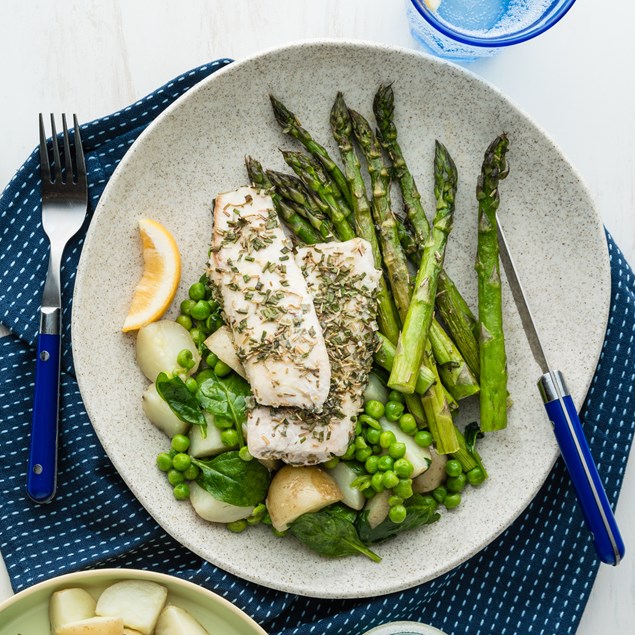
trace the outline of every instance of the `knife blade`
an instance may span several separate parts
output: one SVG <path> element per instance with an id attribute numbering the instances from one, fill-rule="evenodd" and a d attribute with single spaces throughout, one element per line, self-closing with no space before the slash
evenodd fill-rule
<path id="1" fill-rule="evenodd" d="M 543 373 L 537 383 L 548 416 L 553 426 L 555 436 L 571 480 L 587 526 L 592 534 L 596 553 L 602 562 L 613 565 L 618 565 L 624 556 L 625 546 L 612 510 L 592 456 L 577 412 L 562 373 L 550 365 L 514 262 L 499 218 L 497 218 L 498 239 L 501 259 L 532 353 Z"/>

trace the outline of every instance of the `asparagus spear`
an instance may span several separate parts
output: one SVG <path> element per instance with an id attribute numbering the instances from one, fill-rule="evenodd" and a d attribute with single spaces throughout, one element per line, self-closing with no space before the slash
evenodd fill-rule
<path id="1" fill-rule="evenodd" d="M 327 178 L 320 164 L 313 160 L 308 156 L 298 152 L 282 151 L 284 159 L 308 188 L 317 194 L 326 205 L 325 210 L 334 225 L 337 236 L 342 240 L 348 240 L 355 237 L 355 233 L 349 223 L 333 195 L 332 181 Z"/>
<path id="2" fill-rule="evenodd" d="M 430 327 L 429 338 L 442 382 L 454 399 L 460 400 L 479 392 L 479 386 L 465 361 L 448 335 L 438 324 L 433 321 Z"/>
<path id="3" fill-rule="evenodd" d="M 338 93 L 331 111 L 330 121 L 333 135 L 339 147 L 344 166 L 344 173 L 352 196 L 353 218 L 354 227 L 357 235 L 370 243 L 376 269 L 383 270 L 380 246 L 376 235 L 369 203 L 358 157 L 352 142 L 352 125 L 351 118 L 343 98 L 342 93 Z M 378 301 L 379 305 L 378 316 L 379 328 L 382 334 L 391 342 L 396 343 L 398 339 L 400 328 L 400 320 L 386 282 L 385 274 L 381 276 L 378 292 Z"/>
<path id="4" fill-rule="evenodd" d="M 380 332 L 378 336 L 380 343 L 380 347 L 375 355 L 375 362 L 380 366 L 388 371 L 392 370 L 396 348 L 393 343 Z M 436 380 L 435 374 L 426 367 L 422 365 L 418 370 L 417 383 L 416 381 L 415 392 L 422 395 L 433 385 Z"/>
<path id="5" fill-rule="evenodd" d="M 394 106 L 394 94 L 391 86 L 382 85 L 376 93 L 373 106 L 376 119 L 378 124 L 380 141 L 390 157 L 394 171 L 399 183 L 406 213 L 414 232 L 415 244 L 423 245 L 429 233 L 429 226 L 415 181 L 407 165 L 397 139 L 397 130 L 393 120 Z M 476 319 L 458 290 L 444 271 L 439 277 L 438 288 L 437 308 L 440 317 L 448 329 L 474 376 L 478 379 L 479 371 L 478 344 L 473 328 Z M 420 256 L 416 263 L 418 267 Z"/>
<path id="6" fill-rule="evenodd" d="M 293 232 L 304 242 L 308 244 L 315 244 L 322 241 L 322 236 L 303 218 L 294 210 L 286 204 L 276 192 L 259 162 L 251 157 L 247 156 L 245 162 L 249 178 L 254 186 L 267 190 L 271 197 L 276 211 Z"/>
<path id="7" fill-rule="evenodd" d="M 304 129 L 295 115 L 290 111 L 278 100 L 273 95 L 269 95 L 276 120 L 285 133 L 289 134 L 299 140 L 310 153 L 318 159 L 336 183 L 339 190 L 344 197 L 348 204 L 349 208 L 352 208 L 352 199 L 345 176 L 337 165 L 331 158 L 326 149 L 315 141 L 312 137 L 309 132 Z"/>
<path id="8" fill-rule="evenodd" d="M 481 393 L 480 400 L 480 423 L 482 431 L 491 431 L 505 428 L 507 424 L 507 370 L 502 318 L 502 305 L 499 254 L 496 213 L 500 200 L 498 188 L 500 180 L 505 178 L 508 173 L 506 158 L 508 143 L 506 135 L 502 134 L 492 142 L 485 153 L 481 173 L 478 179 L 476 192 L 479 208 L 477 256 L 475 266 L 478 276 L 480 368 Z"/>
<path id="9" fill-rule="evenodd" d="M 301 207 L 304 215 L 311 224 L 320 234 L 327 241 L 333 239 L 333 229 L 327 218 L 325 218 L 320 209 L 315 202 L 311 194 L 305 187 L 301 180 L 294 176 L 271 170 L 267 170 L 266 175 L 278 194 L 284 199 L 288 200 Z"/>
<path id="10" fill-rule="evenodd" d="M 435 196 L 438 203 L 432 229 L 427 238 L 412 297 L 402 329 L 388 386 L 406 393 L 413 393 L 416 384 L 417 370 L 421 364 L 430 327 L 433 317 L 438 276 L 442 268 L 446 243 L 453 224 L 454 205 L 457 183 L 456 167 L 446 148 L 437 140 L 435 151 Z"/>
<path id="11" fill-rule="evenodd" d="M 400 244 L 395 219 L 391 210 L 389 188 L 390 181 L 388 171 L 383 160 L 379 144 L 368 122 L 361 114 L 349 109 L 354 135 L 361 149 L 365 156 L 372 187 L 372 208 L 373 216 L 379 235 L 383 256 L 396 306 L 401 318 L 405 318 L 410 300 L 409 273 L 406 258 Z"/>

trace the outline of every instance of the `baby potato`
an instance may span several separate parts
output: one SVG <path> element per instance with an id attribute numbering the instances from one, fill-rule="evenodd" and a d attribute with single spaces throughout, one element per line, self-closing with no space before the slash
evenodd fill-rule
<path id="1" fill-rule="evenodd" d="M 128 580 L 113 584 L 104 590 L 98 600 L 96 608 L 97 616 L 114 616 L 121 617 L 125 626 L 138 631 L 143 635 L 151 635 L 167 598 L 167 588 L 154 582 L 137 580 Z"/>
<path id="2" fill-rule="evenodd" d="M 267 506 L 273 526 L 278 531 L 285 531 L 291 523 L 305 513 L 317 511 L 331 504 L 342 500 L 343 495 L 334 479 L 322 469 L 315 467 L 295 467 L 286 465 L 275 474 L 270 485 L 267 498 Z"/>
<path id="3" fill-rule="evenodd" d="M 230 328 L 226 326 L 222 326 L 208 337 L 204 342 L 205 346 L 221 360 L 226 363 L 229 367 L 242 377 L 246 379 L 246 372 L 236 352 Z"/>
<path id="4" fill-rule="evenodd" d="M 151 423 L 171 438 L 178 434 L 187 434 L 189 426 L 186 422 L 181 421 L 171 409 L 166 401 L 157 392 L 156 386 L 153 382 L 142 395 L 142 408 L 144 413 Z"/>
<path id="5" fill-rule="evenodd" d="M 87 591 L 81 588 L 69 588 L 57 591 L 52 594 L 49 603 L 49 616 L 52 635 L 56 633 L 58 628 L 69 623 L 78 622 L 95 616 L 96 601 Z"/>
<path id="6" fill-rule="evenodd" d="M 124 627 L 123 620 L 119 617 L 93 617 L 86 619 L 66 624 L 59 627 L 55 630 L 55 635 L 123 635 L 124 631 Z"/>
<path id="7" fill-rule="evenodd" d="M 171 320 L 162 320 L 148 324 L 139 330 L 136 341 L 136 352 L 137 362 L 141 370 L 150 381 L 154 382 L 160 372 L 172 373 L 178 366 L 177 357 L 182 350 L 187 349 L 192 353 L 193 366 L 183 374 L 188 376 L 194 373 L 198 368 L 200 361 L 200 354 L 189 333 L 183 326 Z"/>
<path id="8" fill-rule="evenodd" d="M 254 508 L 253 506 L 247 507 L 242 507 L 223 502 L 217 499 L 195 482 L 190 482 L 190 501 L 196 513 L 204 519 L 213 522 L 218 522 L 227 523 L 246 518 L 250 516 Z"/>
<path id="9" fill-rule="evenodd" d="M 173 605 L 167 605 L 159 617 L 156 627 L 154 635 L 209 635 L 208 631 L 203 628 L 188 612 L 183 609 Z"/>

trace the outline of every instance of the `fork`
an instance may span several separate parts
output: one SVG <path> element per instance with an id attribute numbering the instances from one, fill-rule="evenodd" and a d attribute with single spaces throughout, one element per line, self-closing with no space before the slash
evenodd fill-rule
<path id="1" fill-rule="evenodd" d="M 41 303 L 39 333 L 37 343 L 34 396 L 27 482 L 27 494 L 36 503 L 48 503 L 54 498 L 57 484 L 57 458 L 59 415 L 59 393 L 62 321 L 60 271 L 62 256 L 67 242 L 80 230 L 86 215 L 88 198 L 86 168 L 77 118 L 73 114 L 74 132 L 74 156 L 71 152 L 71 142 L 65 114 L 62 115 L 63 135 L 58 141 L 54 114 L 50 115 L 52 132 L 51 145 L 53 161 L 49 162 L 49 153 L 42 114 L 39 114 L 39 143 L 42 204 L 42 225 L 50 243 L 49 265 Z M 63 145 L 63 161 L 58 144 L 61 140 Z"/>

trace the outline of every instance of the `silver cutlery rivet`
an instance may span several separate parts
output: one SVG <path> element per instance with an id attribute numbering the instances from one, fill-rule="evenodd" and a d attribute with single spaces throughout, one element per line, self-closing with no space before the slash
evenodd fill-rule
<path id="1" fill-rule="evenodd" d="M 50 356 L 49 352 L 44 350 L 40 353 L 40 357 L 41 361 L 47 361 L 50 357 Z"/>
<path id="2" fill-rule="evenodd" d="M 33 468 L 33 472 L 37 475 L 41 474 L 43 472 L 43 468 L 41 464 L 35 464 Z"/>

